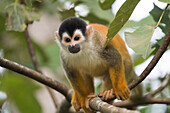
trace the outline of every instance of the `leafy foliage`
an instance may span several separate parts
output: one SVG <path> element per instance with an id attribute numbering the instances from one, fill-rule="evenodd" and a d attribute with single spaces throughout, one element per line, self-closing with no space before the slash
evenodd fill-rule
<path id="1" fill-rule="evenodd" d="M 7 26 L 6 29 L 12 31 L 10 30 L 15 31 L 20 31 L 20 32 L 25 30 L 26 26 L 26 24 L 39 19 L 39 15 L 38 14 L 31 11 L 31 9 L 30 9 L 27 7 L 26 7 L 23 5 L 16 2 L 13 3 L 6 6 L 5 11 L 7 15 L 6 26 Z"/>

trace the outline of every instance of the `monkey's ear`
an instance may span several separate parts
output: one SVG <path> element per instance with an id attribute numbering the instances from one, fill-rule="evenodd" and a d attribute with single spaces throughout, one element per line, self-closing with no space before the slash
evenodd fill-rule
<path id="1" fill-rule="evenodd" d="M 61 45 L 61 39 L 57 30 L 55 33 L 55 39 L 57 40 L 55 40 L 60 47 Z"/>
<path id="2" fill-rule="evenodd" d="M 91 38 L 92 37 L 94 33 L 94 29 L 91 25 L 87 25 L 86 28 L 87 38 Z"/>
<path id="3" fill-rule="evenodd" d="M 58 31 L 56 31 L 55 34 L 55 38 L 57 41 L 61 41 Z"/>

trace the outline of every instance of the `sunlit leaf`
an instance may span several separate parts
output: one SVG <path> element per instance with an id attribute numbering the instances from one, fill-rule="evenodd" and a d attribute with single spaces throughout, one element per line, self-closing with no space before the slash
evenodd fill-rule
<path id="1" fill-rule="evenodd" d="M 98 1 L 100 6 L 103 10 L 111 9 L 112 4 L 116 1 L 114 0 L 100 0 Z"/>
<path id="2" fill-rule="evenodd" d="M 125 34 L 125 38 L 128 45 L 128 46 L 134 50 L 136 54 L 141 55 L 142 55 L 142 56 L 144 59 L 148 57 L 149 55 L 153 50 L 154 49 L 151 49 L 150 41 L 152 37 L 154 29 L 154 27 L 152 26 L 144 25 L 140 27 L 137 30 L 132 33 L 126 32 Z"/>
<path id="3" fill-rule="evenodd" d="M 122 30 L 125 29 L 129 28 L 134 29 L 135 29 L 145 24 L 152 26 L 155 26 L 156 24 L 156 23 L 153 18 L 152 16 L 147 16 L 149 17 L 144 18 L 141 20 L 137 22 L 132 20 L 128 21 L 123 27 Z"/>
<path id="4" fill-rule="evenodd" d="M 127 21 L 131 15 L 136 6 L 139 2 L 141 0 L 126 0 L 124 4 L 122 5 L 117 13 L 115 18 L 110 25 L 107 36 L 109 39 L 112 39 L 112 36 L 113 38 L 124 25 Z"/>
<path id="5" fill-rule="evenodd" d="M 160 0 L 158 1 L 166 3 L 170 4 L 170 0 Z"/>
<path id="6" fill-rule="evenodd" d="M 9 99 L 15 103 L 21 113 L 40 113 L 42 112 L 41 107 L 38 102 L 35 96 L 35 91 L 40 88 L 33 82 L 28 79 L 29 78 L 22 77 L 12 72 L 8 72 L 10 71 L 6 72 L 5 71 L 4 77 L 2 79 L 2 90 L 6 92 Z"/>
<path id="7" fill-rule="evenodd" d="M 170 21 L 167 20 L 170 20 L 170 9 L 167 9 L 164 14 L 162 18 L 161 23 L 160 22 L 159 26 L 165 34 L 167 33 L 169 28 L 170 28 Z M 163 11 L 163 10 L 159 8 L 159 7 L 154 4 L 154 7 L 150 13 L 154 19 L 156 23 L 157 22 L 158 22 L 161 15 Z"/>

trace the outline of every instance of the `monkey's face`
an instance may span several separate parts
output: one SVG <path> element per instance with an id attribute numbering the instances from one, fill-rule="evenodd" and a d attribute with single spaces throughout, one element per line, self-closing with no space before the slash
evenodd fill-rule
<path id="1" fill-rule="evenodd" d="M 74 54 L 77 53 L 82 49 L 83 43 L 86 39 L 85 36 L 84 37 L 81 31 L 82 30 L 77 29 L 77 31 L 76 29 L 71 37 L 67 32 L 65 32 L 63 33 L 61 43 L 63 47 L 69 51 L 69 52 Z"/>
<path id="2" fill-rule="evenodd" d="M 61 48 L 65 50 L 67 52 L 72 53 L 74 54 L 80 52 L 83 48 L 83 44 L 84 46 L 83 41 L 84 43 L 87 38 L 86 35 L 86 30 L 87 24 L 82 20 L 80 18 L 72 17 L 73 18 L 69 18 L 63 21 L 64 22 L 60 25 L 59 30 L 56 34 L 60 47 Z"/>

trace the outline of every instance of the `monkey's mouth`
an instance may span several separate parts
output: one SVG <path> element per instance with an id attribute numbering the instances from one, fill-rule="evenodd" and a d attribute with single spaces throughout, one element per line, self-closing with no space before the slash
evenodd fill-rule
<path id="1" fill-rule="evenodd" d="M 80 51 L 80 47 L 79 44 L 74 45 L 76 46 L 69 46 L 68 48 L 69 52 L 74 54 L 79 52 Z"/>

